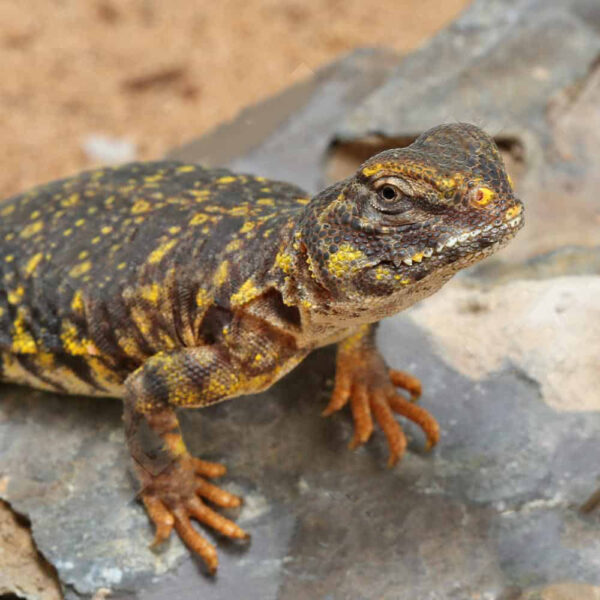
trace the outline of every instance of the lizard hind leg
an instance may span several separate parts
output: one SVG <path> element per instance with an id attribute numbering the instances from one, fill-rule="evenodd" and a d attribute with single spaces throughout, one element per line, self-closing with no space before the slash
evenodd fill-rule
<path id="1" fill-rule="evenodd" d="M 248 534 L 232 521 L 209 507 L 208 502 L 216 507 L 235 508 L 242 504 L 241 498 L 222 489 L 208 480 L 224 475 L 227 469 L 221 464 L 192 457 L 187 450 L 180 431 L 178 420 L 173 407 L 167 402 L 152 397 L 150 390 L 165 390 L 165 385 L 158 385 L 156 365 L 151 363 L 134 374 L 128 382 L 129 394 L 125 402 L 124 416 L 127 440 L 140 488 L 139 495 L 155 528 L 153 547 L 167 540 L 174 529 L 189 548 L 203 559 L 210 573 L 214 575 L 218 566 L 218 556 L 215 547 L 200 534 L 192 524 L 194 520 L 229 538 L 248 539 Z M 185 371 L 181 372 L 178 384 L 179 393 L 186 388 Z M 195 385 L 195 394 L 202 394 L 202 386 Z M 190 364 L 189 355 L 185 361 L 186 366 Z M 174 356 L 175 366 L 179 361 L 178 357 Z"/>

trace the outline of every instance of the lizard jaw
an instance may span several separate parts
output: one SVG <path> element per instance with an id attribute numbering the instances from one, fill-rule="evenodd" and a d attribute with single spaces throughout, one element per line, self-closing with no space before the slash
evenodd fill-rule
<path id="1" fill-rule="evenodd" d="M 420 263 L 427 259 L 434 258 L 441 258 L 446 255 L 448 250 L 457 249 L 483 237 L 491 232 L 494 232 L 494 241 L 479 250 L 484 250 L 488 247 L 496 247 L 496 245 L 503 245 L 511 239 L 523 225 L 524 221 L 522 212 L 516 216 L 496 227 L 492 222 L 480 228 L 468 231 L 456 236 L 451 236 L 440 242 L 434 248 L 428 247 L 414 254 L 410 257 L 402 257 L 399 262 L 410 268 L 415 263 Z"/>

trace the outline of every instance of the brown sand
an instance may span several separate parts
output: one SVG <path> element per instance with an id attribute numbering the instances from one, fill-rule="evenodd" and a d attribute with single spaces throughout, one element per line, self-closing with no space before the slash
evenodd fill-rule
<path id="1" fill-rule="evenodd" d="M 0 140 L 0 198 L 22 190 L 29 186 L 91 166 L 92 162 L 83 149 L 83 143 L 92 133 L 130 141 L 136 144 L 138 159 L 158 158 L 171 148 L 205 132 L 219 122 L 233 117 L 244 105 L 255 102 L 304 77 L 329 60 L 356 47 L 382 45 L 407 52 L 448 23 L 467 4 L 466 0 L 382 0 L 375 2 L 356 0 L 224 0 L 213 2 L 194 0 L 2 0 L 0 7 Z"/>

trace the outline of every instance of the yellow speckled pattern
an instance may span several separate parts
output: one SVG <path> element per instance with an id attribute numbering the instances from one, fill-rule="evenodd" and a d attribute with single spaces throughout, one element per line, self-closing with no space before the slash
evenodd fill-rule
<path id="1" fill-rule="evenodd" d="M 255 251 L 274 231 L 290 231 L 285 227 L 302 208 L 297 199 L 305 197 L 302 191 L 290 185 L 247 176 L 178 163 L 137 163 L 113 169 L 101 169 L 40 187 L 0 204 L 0 351 L 14 354 L 13 364 L 19 363 L 18 381 L 28 369 L 37 384 L 46 361 L 33 360 L 33 356 L 56 356 L 52 369 L 61 366 L 63 377 L 55 390 L 98 395 L 122 394 L 124 377 L 154 353 L 201 342 L 202 321 L 217 297 L 224 307 L 241 305 L 262 293 L 262 283 L 254 283 L 249 276 L 259 263 L 271 260 Z M 279 200 L 264 195 L 266 186 Z M 3 369 L 3 379 L 11 379 L 8 369 Z M 53 387 L 46 380 L 43 388 Z"/>

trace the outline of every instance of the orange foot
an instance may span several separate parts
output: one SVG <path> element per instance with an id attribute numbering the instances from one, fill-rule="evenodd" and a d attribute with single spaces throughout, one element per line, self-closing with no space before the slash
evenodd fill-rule
<path id="1" fill-rule="evenodd" d="M 186 452 L 173 463 L 163 472 L 157 475 L 151 475 L 147 472 L 139 473 L 142 483 L 141 497 L 151 520 L 155 523 L 156 531 L 153 546 L 160 544 L 168 538 L 174 528 L 190 550 L 200 555 L 206 564 L 210 574 L 214 574 L 218 566 L 218 556 L 215 547 L 202 536 L 191 524 L 190 517 L 230 538 L 248 539 L 249 535 L 233 522 L 208 507 L 201 498 L 221 507 L 239 507 L 243 500 L 205 480 L 225 475 L 226 469 L 224 465 L 193 458 Z"/>
<path id="2" fill-rule="evenodd" d="M 363 444 L 370 438 L 373 430 L 373 415 L 386 436 L 390 452 L 387 466 L 394 466 L 405 452 L 406 444 L 405 434 L 394 417 L 394 413 L 401 415 L 418 424 L 426 435 L 428 450 L 436 445 L 439 439 L 439 427 L 433 416 L 426 410 L 415 404 L 421 394 L 421 385 L 418 379 L 404 372 L 388 369 L 383 359 L 375 349 L 370 348 L 355 352 L 342 352 L 338 354 L 335 385 L 331 400 L 322 415 L 327 416 L 340 409 L 350 401 L 354 424 L 354 436 L 350 443 L 351 450 Z M 405 390 L 410 394 L 410 401 L 397 393 L 396 386 Z"/>

